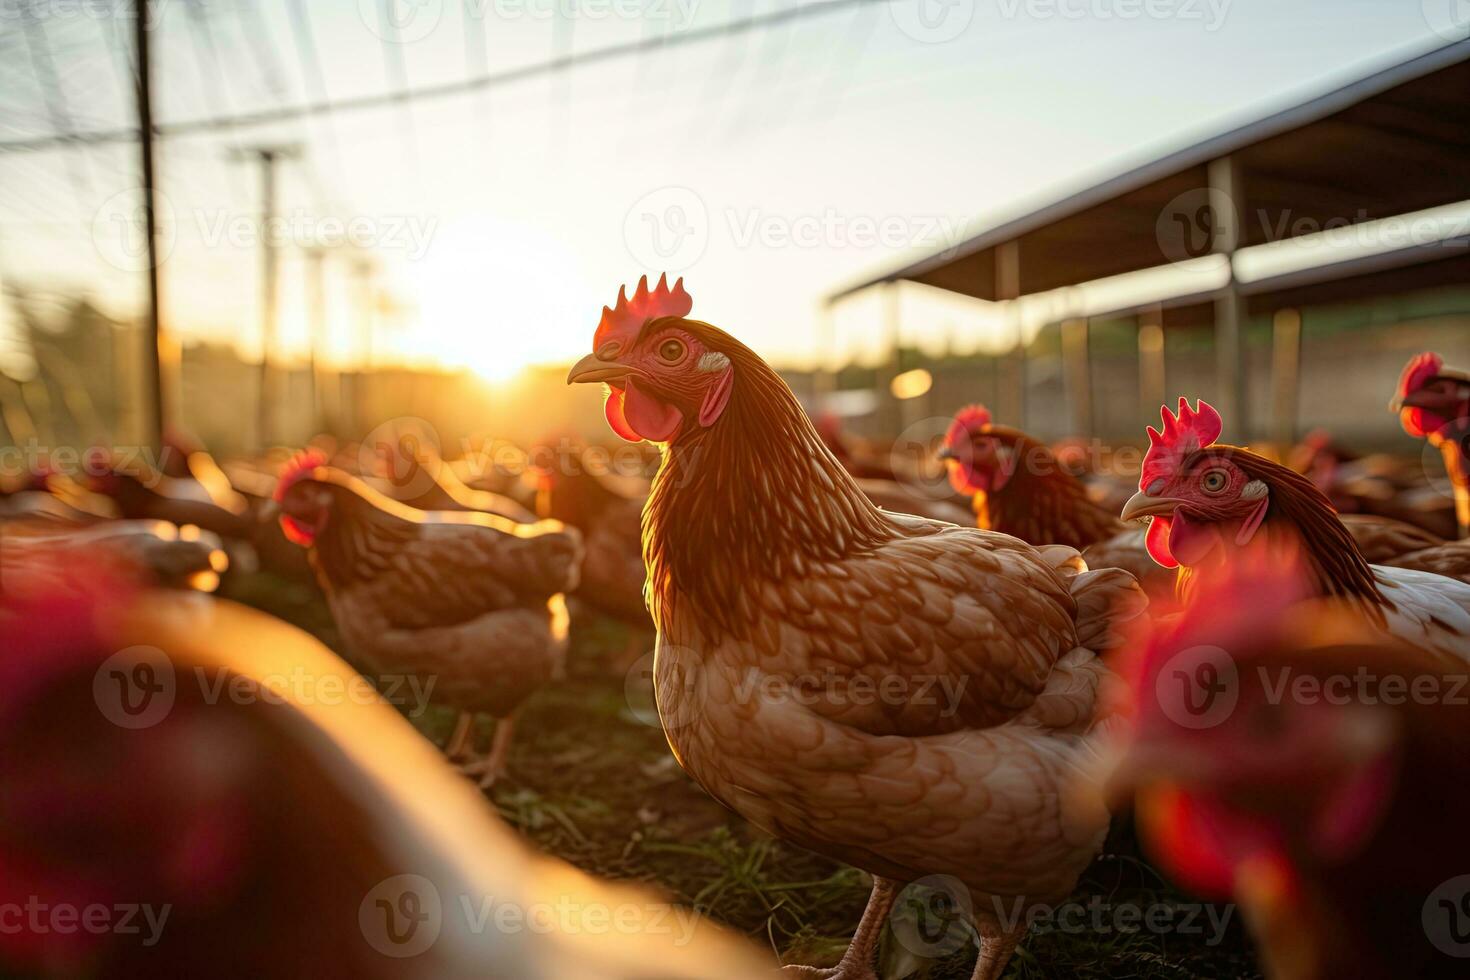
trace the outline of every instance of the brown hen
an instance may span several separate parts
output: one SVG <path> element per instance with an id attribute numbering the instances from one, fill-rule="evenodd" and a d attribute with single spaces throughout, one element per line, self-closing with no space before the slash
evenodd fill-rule
<path id="1" fill-rule="evenodd" d="M 1034 545 L 1059 544 L 1080 550 L 1090 568 L 1121 568 L 1133 575 L 1152 596 L 1161 597 L 1173 593 L 1173 575 L 1162 574 L 1145 549 L 1143 529 L 1123 523 L 1117 515 L 1092 500 L 1082 482 L 1044 444 L 1017 429 L 992 423 L 988 409 L 972 404 L 956 414 L 939 453 L 948 466 L 953 487 L 971 496 L 978 526 L 1018 537 Z"/>
<path id="2" fill-rule="evenodd" d="M 710 324 L 690 320 L 688 295 L 662 282 L 605 312 L 590 355 L 573 368 L 569 381 L 608 383 L 607 421 L 623 437 L 668 444 L 644 518 L 644 552 L 658 642 L 654 674 L 659 713 L 677 760 L 709 792 L 758 828 L 873 873 L 874 892 L 852 943 L 832 977 L 874 978 L 873 946 L 903 884 L 929 875 L 952 875 L 969 888 L 982 944 L 976 978 L 997 978 L 1026 928 L 1006 919 L 1003 910 L 1064 898 L 1101 845 L 1109 820 L 1098 791 L 1084 777 L 1099 716 L 1099 688 L 1109 674 L 1094 652 L 1110 643 L 1113 599 L 1135 612 L 1142 601 L 1133 578 L 1117 570 L 1087 571 L 1072 548 L 1037 549 L 1007 535 L 883 512 L 871 503 L 825 446 L 787 385 L 750 349 Z"/>
<path id="3" fill-rule="evenodd" d="M 490 754 L 466 767 L 488 787 L 506 766 L 515 708 L 551 677 L 565 654 L 566 618 L 563 593 L 576 586 L 582 554 L 580 534 L 556 522 L 521 524 L 480 512 L 423 512 L 399 504 L 313 456 L 302 456 L 283 474 L 276 493 L 286 535 L 310 550 L 312 562 L 347 646 L 369 670 L 381 676 L 413 676 L 433 685 L 433 696 L 459 709 L 461 714 L 447 751 L 454 758 L 472 745 L 474 714 L 484 712 L 499 720 Z"/>

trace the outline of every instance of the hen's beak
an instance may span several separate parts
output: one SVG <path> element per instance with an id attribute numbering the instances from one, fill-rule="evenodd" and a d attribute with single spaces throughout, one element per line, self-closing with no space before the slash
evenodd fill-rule
<path id="1" fill-rule="evenodd" d="M 942 460 L 950 460 L 956 458 L 956 453 L 947 445 L 943 445 L 938 449 L 936 454 L 938 459 Z"/>
<path id="2" fill-rule="evenodd" d="M 1390 403 L 1390 410 L 1396 412 L 1406 408 L 1434 408 L 1439 400 L 1439 396 L 1421 389 L 1393 399 Z"/>
<path id="3" fill-rule="evenodd" d="M 1176 507 L 1185 502 L 1177 498 L 1169 497 L 1154 497 L 1141 490 L 1131 497 L 1125 504 L 1120 515 L 1120 520 L 1127 521 L 1149 516 L 1172 514 Z"/>
<path id="4" fill-rule="evenodd" d="M 611 360 L 604 360 L 594 353 L 583 358 L 572 367 L 567 378 L 568 384 L 610 381 L 623 378 L 633 372 L 632 368 Z"/>

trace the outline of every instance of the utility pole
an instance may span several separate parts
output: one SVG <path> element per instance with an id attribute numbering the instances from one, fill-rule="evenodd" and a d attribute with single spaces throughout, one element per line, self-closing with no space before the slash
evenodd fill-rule
<path id="1" fill-rule="evenodd" d="M 147 355 L 144 359 L 144 386 L 151 396 L 151 404 L 146 415 L 146 441 L 157 451 L 161 451 L 167 410 L 165 403 L 161 364 L 165 354 L 160 323 L 160 301 L 158 235 L 154 191 L 156 180 L 153 137 L 150 48 L 149 37 L 151 15 L 149 0 L 135 0 L 135 39 L 138 75 L 137 110 L 140 139 L 143 209 L 145 213 L 148 259 L 147 267 L 148 293 L 146 317 Z"/>
<path id="2" fill-rule="evenodd" d="M 278 275 L 278 257 L 271 229 L 276 212 L 276 168 L 280 162 L 300 157 L 300 146 L 295 144 L 275 144 L 249 147 L 230 152 L 231 159 L 252 160 L 260 163 L 261 181 L 260 188 L 261 210 L 260 238 L 261 252 L 261 356 L 257 410 L 257 444 L 264 449 L 270 444 L 275 396 L 271 354 L 277 339 Z"/>
<path id="3" fill-rule="evenodd" d="M 355 375 L 354 402 L 355 423 L 365 428 L 372 417 L 372 396 L 369 389 L 374 369 L 374 353 L 378 299 L 376 284 L 377 269 L 374 262 L 366 256 L 360 256 L 354 262 L 357 285 L 356 293 L 359 334 L 358 369 Z"/>
<path id="4" fill-rule="evenodd" d="M 314 428 L 319 430 L 325 427 L 325 405 L 320 377 L 320 350 L 325 347 L 326 327 L 326 312 L 324 266 L 326 249 L 316 246 L 307 249 L 305 253 L 307 262 L 306 281 L 308 312 L 309 350 L 308 374 L 310 389 Z"/>

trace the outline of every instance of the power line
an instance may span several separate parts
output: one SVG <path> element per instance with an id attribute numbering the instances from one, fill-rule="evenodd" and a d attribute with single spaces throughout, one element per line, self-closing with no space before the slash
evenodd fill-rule
<path id="1" fill-rule="evenodd" d="M 285 94 L 287 88 L 279 62 L 275 59 L 268 29 L 256 3 L 244 3 L 236 6 L 242 32 L 253 57 L 263 90 L 273 99 L 280 100 Z"/>
<path id="2" fill-rule="evenodd" d="M 662 35 L 581 53 L 552 58 L 548 61 L 412 90 L 372 94 L 329 103 L 317 102 L 241 114 L 229 117 L 191 120 L 154 126 L 155 136 L 173 136 L 263 125 L 321 115 L 378 108 L 420 100 L 440 98 L 496 88 L 573 69 L 771 27 L 857 7 L 891 2 L 887 0 L 831 0 L 823 3 L 790 8 L 684 32 L 676 36 Z M 0 153 L 26 152 L 79 144 L 131 141 L 139 137 L 134 129 L 115 129 L 0 142 Z"/>
<path id="3" fill-rule="evenodd" d="M 203 84 L 205 99 L 211 111 L 217 115 L 228 114 L 230 104 L 224 75 L 219 55 L 204 7 L 204 0 L 187 0 L 185 7 L 194 49 L 197 67 Z M 241 191 L 238 172 L 231 168 L 226 180 L 235 183 L 234 191 Z M 235 149 L 239 148 L 238 140 L 231 136 L 231 144 Z"/>
<path id="4" fill-rule="evenodd" d="M 30 55 L 33 70 L 52 124 L 66 136 L 75 133 L 68 111 L 67 100 L 59 79 L 43 25 L 31 10 L 22 14 L 23 32 Z M 77 205 L 85 216 L 86 204 L 92 197 L 90 180 L 85 169 L 85 155 L 81 159 L 69 157 L 67 170 L 77 194 Z"/>
<path id="5" fill-rule="evenodd" d="M 309 15 L 305 7 L 304 0 L 286 0 L 292 31 L 304 82 L 311 90 L 311 97 L 325 106 L 332 106 Z M 339 173 L 343 171 L 343 160 L 336 132 L 329 108 L 322 121 L 327 145 Z M 322 197 L 319 185 L 315 190 Z"/>
<path id="6" fill-rule="evenodd" d="M 318 54 L 309 16 L 304 5 L 304 0 L 286 0 L 291 23 L 293 36 L 304 79 L 312 91 L 313 98 L 325 105 L 330 105 L 325 79 Z"/>
<path id="7" fill-rule="evenodd" d="M 385 65 L 385 70 L 392 92 L 403 96 L 410 92 L 405 59 L 399 32 L 399 25 L 393 6 L 396 0 L 380 0 L 378 11 L 379 32 Z M 415 128 L 410 99 L 403 99 L 400 103 L 399 123 L 402 135 L 400 142 L 410 171 L 414 170 L 417 164 Z"/>

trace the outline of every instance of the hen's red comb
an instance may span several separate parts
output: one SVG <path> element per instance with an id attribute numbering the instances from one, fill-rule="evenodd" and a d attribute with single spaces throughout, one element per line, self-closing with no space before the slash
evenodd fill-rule
<path id="1" fill-rule="evenodd" d="M 1425 352 L 1417 355 L 1409 360 L 1400 377 L 1398 388 L 1398 396 L 1403 397 L 1418 389 L 1431 379 L 1443 371 L 1443 360 L 1439 355 L 1432 352 Z"/>
<path id="2" fill-rule="evenodd" d="M 963 407 L 955 415 L 945 436 L 945 443 L 952 447 L 958 445 L 971 433 L 982 429 L 991 423 L 992 415 L 984 405 L 978 403 Z"/>
<path id="3" fill-rule="evenodd" d="M 1202 400 L 1198 400 L 1195 409 L 1191 409 L 1186 398 L 1180 397 L 1177 414 L 1171 414 L 1166 406 L 1161 407 L 1162 431 L 1148 427 L 1150 446 L 1144 458 L 1139 486 L 1142 491 L 1160 477 L 1168 478 L 1184 458 L 1194 451 L 1213 444 L 1222 432 L 1222 421 L 1218 411 Z"/>
<path id="4" fill-rule="evenodd" d="M 650 292 L 646 275 L 641 277 L 631 301 L 626 295 L 626 287 L 621 285 L 616 306 L 611 308 L 605 306 L 594 339 L 594 352 L 610 341 L 620 341 L 625 347 L 636 338 L 638 332 L 648 320 L 666 316 L 686 316 L 692 311 L 692 299 L 684 289 L 682 277 L 677 280 L 672 289 L 668 287 L 666 274 L 660 276 L 657 286 Z"/>
<path id="5" fill-rule="evenodd" d="M 325 454 L 318 450 L 312 449 L 299 452 L 293 455 L 283 467 L 273 495 L 274 502 L 281 503 L 291 486 L 305 479 L 310 478 L 317 468 L 326 465 L 327 461 Z"/>

